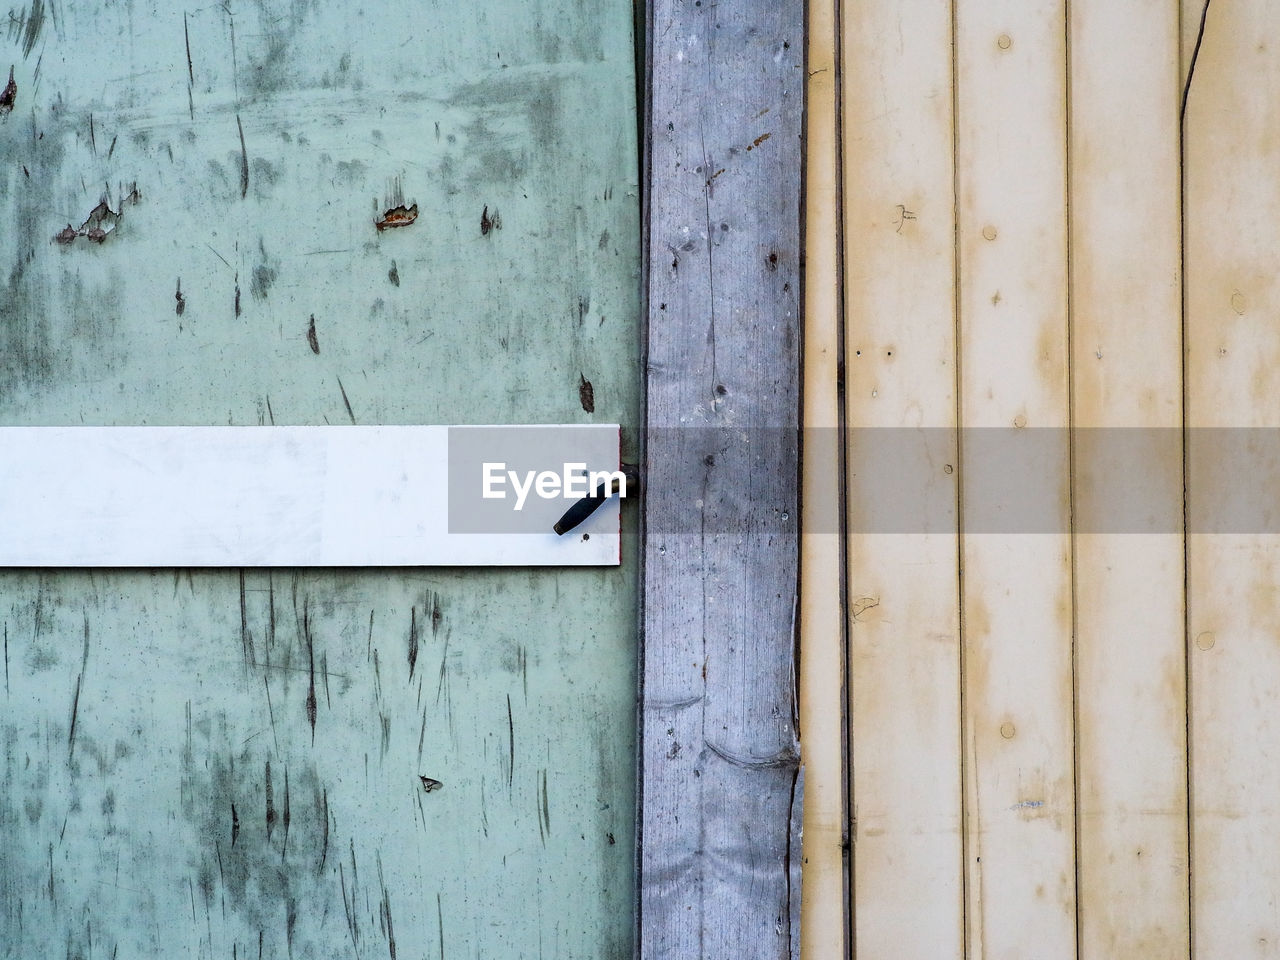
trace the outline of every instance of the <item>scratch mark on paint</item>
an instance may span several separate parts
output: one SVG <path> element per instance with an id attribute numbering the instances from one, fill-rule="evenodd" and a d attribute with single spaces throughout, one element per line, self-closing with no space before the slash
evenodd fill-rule
<path id="1" fill-rule="evenodd" d="M 235 804 L 232 802 L 230 806 L 231 818 L 231 841 L 233 849 L 237 841 L 240 830 L 240 822 Z"/>
<path id="2" fill-rule="evenodd" d="M 441 893 L 437 892 L 438 935 L 439 939 L 439 950 L 441 960 L 444 958 L 444 929 L 442 907 Z"/>
<path id="3" fill-rule="evenodd" d="M 329 846 L 330 832 L 330 820 L 328 803 L 327 798 L 327 786 L 322 789 L 322 807 L 321 814 L 323 821 L 322 853 L 318 867 L 318 873 L 322 874 L 327 860 L 327 854 Z"/>
<path id="4" fill-rule="evenodd" d="M 285 861 L 291 820 L 289 778 L 288 767 L 286 764 L 284 775 L 284 795 L 282 815 L 282 821 L 284 830 L 284 834 L 281 855 L 281 860 L 282 866 Z"/>
<path id="5" fill-rule="evenodd" d="M 347 414 L 353 426 L 357 423 L 350 401 L 340 378 L 338 376 L 337 381 Z"/>
<path id="6" fill-rule="evenodd" d="M 480 222 L 481 236 L 489 236 L 491 232 L 502 228 L 502 223 L 499 211 L 495 208 L 491 216 L 489 212 L 489 207 L 485 205 L 482 212 L 482 216 Z"/>
<path id="7" fill-rule="evenodd" d="M 317 710 L 317 701 L 316 697 L 314 645 L 309 618 L 309 603 L 304 600 L 303 621 L 303 630 L 308 653 L 309 667 L 309 682 L 308 691 L 305 703 L 306 714 L 311 730 L 313 746 L 315 741 L 315 729 Z"/>
<path id="8" fill-rule="evenodd" d="M 265 817 L 268 843 L 269 842 L 276 823 L 277 815 L 274 803 L 274 792 L 270 759 L 265 761 L 265 796 L 266 806 Z"/>
<path id="9" fill-rule="evenodd" d="M 194 83 L 193 66 L 189 36 L 188 15 L 185 10 L 183 15 L 184 23 L 184 35 L 189 77 L 189 85 Z"/>
<path id="10" fill-rule="evenodd" d="M 418 629 L 416 621 L 416 606 L 411 607 L 411 621 L 408 640 L 408 654 L 409 676 L 410 682 L 413 679 L 419 650 L 419 640 Z"/>
<path id="11" fill-rule="evenodd" d="M 512 708 L 510 696 L 508 693 L 507 698 L 508 730 L 509 735 L 508 768 L 508 786 L 510 791 L 513 782 L 514 764 L 514 726 Z"/>
<path id="12" fill-rule="evenodd" d="M 1032 808 L 1039 808 L 1044 806 L 1044 800 L 1026 800 L 1015 804 L 1008 808 L 1011 810 L 1025 809 Z"/>
<path id="13" fill-rule="evenodd" d="M 5 661 L 5 676 L 6 696 L 9 697 L 9 652 L 8 645 L 7 622 L 6 620 L 3 629 L 4 661 Z"/>
<path id="14" fill-rule="evenodd" d="M 68 739 L 68 761 L 73 757 L 78 717 L 78 707 L 82 686 L 83 679 L 86 671 L 89 648 L 90 627 L 86 611 L 84 616 L 83 629 L 83 646 L 81 670 L 78 676 L 73 700 Z"/>
<path id="15" fill-rule="evenodd" d="M 252 663 L 255 658 L 253 653 L 251 635 L 248 627 L 247 600 L 245 577 L 245 573 L 242 568 L 239 572 L 239 590 L 242 654 L 243 660 L 246 666 Z"/>
<path id="16" fill-rule="evenodd" d="M 264 673 L 264 685 L 269 713 L 269 718 L 271 723 L 276 753 L 279 754 L 279 745 L 277 732 L 270 692 L 268 673 Z"/>
<path id="17" fill-rule="evenodd" d="M 317 355 L 320 353 L 320 348 L 317 335 L 314 314 L 312 314 L 309 319 L 308 329 L 306 335 L 307 341 L 313 353 Z"/>
<path id="18" fill-rule="evenodd" d="M 383 870 L 379 853 L 377 857 L 377 862 L 379 881 L 382 891 L 382 898 L 381 909 L 385 932 L 388 942 L 389 953 L 391 960 L 396 960 L 397 954 L 389 895 L 383 875 Z"/>
<path id="19" fill-rule="evenodd" d="M 44 22 L 45 16 L 44 0 L 33 0 L 29 9 L 16 16 L 10 11 L 9 18 L 9 35 L 12 40 L 16 36 L 20 36 L 24 59 L 29 57 L 40 37 Z"/>
<path id="20" fill-rule="evenodd" d="M 241 191 L 242 199 L 247 196 L 247 192 L 249 184 L 249 168 L 244 133 L 240 115 L 237 113 L 236 117 L 241 149 Z"/>
<path id="21" fill-rule="evenodd" d="M 177 316 L 182 316 L 185 310 L 186 302 L 185 297 L 181 290 L 180 276 L 177 280 L 175 295 L 175 312 Z"/>
<path id="22" fill-rule="evenodd" d="M 69 754 L 68 755 L 69 760 L 73 757 L 78 715 L 78 704 L 80 696 L 83 673 L 77 679 L 73 700 L 68 741 Z"/>

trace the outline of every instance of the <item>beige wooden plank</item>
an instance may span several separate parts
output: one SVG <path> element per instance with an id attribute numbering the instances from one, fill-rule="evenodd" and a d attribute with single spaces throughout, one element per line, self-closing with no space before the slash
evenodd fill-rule
<path id="1" fill-rule="evenodd" d="M 967 922 L 970 956 L 996 958 L 1075 957 L 1075 896 L 1069 491 L 1068 397 L 1065 157 L 1065 6 L 1060 0 L 958 0 L 956 12 L 961 368 L 964 679 L 967 847 Z M 1003 507 L 993 498 L 1001 483 L 1016 478 L 1018 492 L 1039 496 L 1033 504 Z"/>
<path id="2" fill-rule="evenodd" d="M 1275 47 L 1277 21 L 1274 4 L 1260 0 L 1243 0 L 1211 7 L 1190 86 L 1184 130 L 1185 289 L 1187 356 L 1188 487 L 1191 786 L 1193 817 L 1193 946 L 1196 957 L 1238 959 L 1280 956 L 1280 849 L 1275 842 L 1280 830 L 1280 645 L 1275 642 L 1280 628 L 1280 541 L 1261 522 L 1263 515 L 1245 513 L 1245 479 L 1260 478 L 1256 490 L 1272 499 L 1277 466 L 1275 429 L 1280 423 L 1280 329 L 1275 319 L 1280 309 L 1280 179 L 1280 64 Z M 1220 503 L 1238 510 L 1225 532 L 1211 532 Z M 1243 436 L 1239 428 L 1263 428 Z"/>
<path id="3" fill-rule="evenodd" d="M 963 860 L 961 830 L 959 622 L 955 509 L 954 187 L 951 4 L 937 0 L 879 0 L 860 4 L 844 16 L 842 46 L 846 209 L 846 345 L 848 444 L 849 593 L 853 937 L 857 957 L 942 960 L 963 956 Z"/>
<path id="4" fill-rule="evenodd" d="M 841 597 L 842 560 L 840 520 L 839 392 L 840 302 L 836 0 L 811 0 L 809 5 L 805 193 L 806 232 L 805 341 L 803 379 L 802 516 L 800 613 L 801 653 L 799 658 L 801 755 L 804 766 L 803 853 L 800 944 L 802 958 L 844 957 L 846 939 L 844 761 L 844 651 Z"/>
<path id="5" fill-rule="evenodd" d="M 1181 428 L 1182 362 L 1180 285 L 1179 10 L 1163 0 L 1072 0 L 1070 7 L 1070 123 L 1072 411 L 1076 435 L 1074 482 L 1076 622 L 1079 956 L 1187 958 L 1189 950 L 1183 570 Z M 1127 491 L 1136 483 L 1142 491 L 1140 509 L 1129 509 Z"/>

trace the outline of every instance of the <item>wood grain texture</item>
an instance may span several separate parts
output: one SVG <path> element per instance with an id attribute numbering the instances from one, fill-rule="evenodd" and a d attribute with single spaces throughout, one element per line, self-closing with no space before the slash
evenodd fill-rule
<path id="1" fill-rule="evenodd" d="M 843 19 L 847 418 L 850 689 L 853 938 L 857 956 L 931 960 L 962 957 L 964 953 L 958 547 L 956 516 L 956 366 L 952 48 L 951 3 L 930 1 L 860 3 Z M 896 497 L 902 523 L 879 533 L 888 494 Z"/>
<path id="2" fill-rule="evenodd" d="M 1280 62 L 1275 55 L 1275 7 L 1259 0 L 1211 5 L 1191 80 L 1184 124 L 1184 216 L 1188 509 L 1188 597 L 1193 878 L 1193 950 L 1196 957 L 1276 957 L 1280 936 L 1276 891 L 1280 883 L 1280 768 L 1275 761 L 1280 745 L 1280 649 L 1275 642 L 1280 625 L 1280 545 L 1263 511 L 1237 517 L 1248 522 L 1219 527 L 1212 520 L 1228 497 L 1240 497 L 1242 477 L 1272 511 L 1279 460 L 1275 435 L 1280 423 L 1280 329 L 1274 320 L 1280 308 L 1280 183 L 1274 174 L 1280 161 Z"/>
<path id="3" fill-rule="evenodd" d="M 966 789 L 968 954 L 972 956 L 1059 958 L 1076 956 L 1074 831 L 1072 625 L 1068 396 L 1065 5 L 1059 0 L 961 0 L 956 4 L 958 214 L 960 339 L 962 586 Z M 992 505 L 993 494 L 1010 475 L 1038 496 L 1033 511 L 998 526 L 1005 514 Z"/>
<path id="4" fill-rule="evenodd" d="M 19 425 L 616 422 L 636 428 L 639 414 L 639 218 L 630 5 L 565 2 L 337 4 L 288 0 L 191 5 L 19 0 L 0 34 L 0 70 L 15 65 L 16 105 L 0 122 L 0 422 Z M 397 957 L 626 958 L 632 955 L 636 554 L 631 536 L 622 568 L 593 570 L 13 571 L 0 578 L 0 957 Z M 105 238 L 54 236 L 89 219 L 105 192 L 118 218 Z M 374 223 L 401 204 L 419 209 L 414 224 L 378 230 Z M 580 403 L 581 378 L 593 382 L 594 414 Z"/>
<path id="5" fill-rule="evenodd" d="M 847 828 L 845 802 L 845 661 L 843 593 L 840 373 L 842 367 L 840 149 L 837 112 L 839 67 L 835 0 L 811 0 L 808 7 L 806 127 L 805 157 L 804 416 L 800 617 L 800 724 L 805 783 L 803 814 L 803 885 L 800 938 L 805 957 L 843 957 L 846 952 Z"/>
<path id="6" fill-rule="evenodd" d="M 1182 512 L 1182 349 L 1180 293 L 1179 44 L 1177 8 L 1160 0 L 1137 3 L 1071 0 L 1069 25 L 1072 381 L 1075 446 L 1073 497 L 1077 696 L 1079 950 L 1081 957 L 1187 957 L 1189 952 L 1186 718 Z M 1142 488 L 1141 507 L 1131 516 L 1116 515 L 1131 483 Z M 1141 509 L 1161 519 L 1143 530 Z"/>
<path id="7" fill-rule="evenodd" d="M 647 492 L 644 558 L 640 947 L 644 957 L 780 958 L 793 954 L 793 892 L 799 885 L 799 839 L 792 834 L 797 778 L 793 647 L 797 597 L 800 333 L 800 172 L 804 37 L 803 4 L 797 1 L 699 5 L 661 0 L 651 5 L 649 127 Z"/>

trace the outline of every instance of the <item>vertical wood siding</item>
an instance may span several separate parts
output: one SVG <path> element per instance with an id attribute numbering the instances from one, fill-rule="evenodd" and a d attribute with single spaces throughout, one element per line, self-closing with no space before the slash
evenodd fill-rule
<path id="1" fill-rule="evenodd" d="M 845 218 L 845 319 L 848 443 L 848 597 L 853 909 L 857 948 L 863 956 L 959 958 L 963 951 L 963 893 L 959 625 L 955 499 L 956 350 L 954 241 L 953 82 L 950 6 L 934 0 L 842 6 Z M 893 536 L 876 533 L 878 465 L 903 461 L 923 466 L 901 496 L 921 508 L 940 499 L 947 509 L 938 524 Z"/>
<path id="2" fill-rule="evenodd" d="M 806 956 L 842 957 L 846 946 L 847 827 L 845 806 L 844 743 L 845 652 L 842 599 L 843 556 L 841 528 L 840 450 L 842 343 L 840 227 L 838 42 L 835 0 L 812 0 L 808 5 L 805 189 L 806 264 L 804 293 L 803 454 L 800 630 L 804 641 L 800 658 L 800 725 L 804 783 L 801 941 Z"/>
<path id="3" fill-rule="evenodd" d="M 1273 500 L 1277 472 L 1280 209 L 1275 173 L 1280 139 L 1280 17 L 1268 3 L 922 0 L 840 4 L 841 142 L 846 464 L 851 949 L 859 957 L 1144 958 L 1276 956 L 1280 775 L 1280 660 L 1275 642 L 1280 551 Z"/>

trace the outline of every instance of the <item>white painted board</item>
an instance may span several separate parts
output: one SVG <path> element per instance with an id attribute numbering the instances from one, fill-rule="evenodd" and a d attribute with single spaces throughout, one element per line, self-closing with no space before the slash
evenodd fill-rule
<path id="1" fill-rule="evenodd" d="M 610 425 L 508 427 L 392 426 L 298 427 L 0 427 L 0 567 L 515 566 L 586 566 L 619 564 L 619 497 L 612 497 L 583 524 L 561 538 L 551 528 L 578 496 L 539 497 L 534 487 L 519 505 L 510 478 L 490 484 L 489 493 L 506 495 L 478 501 L 484 476 L 479 462 L 502 463 L 526 484 L 528 471 L 564 473 L 565 464 L 587 463 L 587 470 L 612 471 L 618 468 L 618 426 Z"/>

